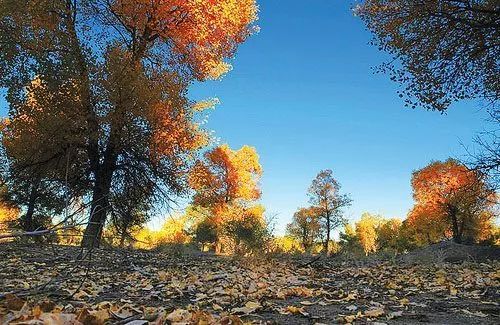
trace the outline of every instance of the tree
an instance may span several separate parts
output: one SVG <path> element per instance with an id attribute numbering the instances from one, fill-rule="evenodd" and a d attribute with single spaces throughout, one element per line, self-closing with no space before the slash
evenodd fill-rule
<path id="1" fill-rule="evenodd" d="M 349 254 L 353 254 L 356 256 L 361 256 L 364 251 L 361 245 L 355 229 L 352 224 L 346 222 L 344 225 L 344 229 L 339 233 L 339 243 L 341 248 L 341 252 Z"/>
<path id="2" fill-rule="evenodd" d="M 370 213 L 363 213 L 360 220 L 355 224 L 356 237 L 357 237 L 366 255 L 373 252 L 374 254 L 378 249 L 378 228 L 381 223 L 381 217 L 369 214 Z"/>
<path id="3" fill-rule="evenodd" d="M 158 230 L 153 230 L 147 227 L 143 227 L 133 234 L 134 240 L 134 247 L 142 249 L 156 249 L 165 246 L 164 248 L 173 249 L 173 252 L 179 252 L 178 249 L 183 245 L 189 242 L 190 238 L 187 232 L 187 226 L 188 218 L 184 215 L 179 216 L 171 215 L 166 217 L 162 227 Z"/>
<path id="4" fill-rule="evenodd" d="M 294 214 L 292 223 L 288 224 L 287 229 L 287 233 L 292 237 L 300 241 L 300 242 L 303 247 L 305 252 L 309 252 L 314 244 L 318 239 L 320 235 L 321 227 L 319 220 L 318 209 L 314 207 L 310 207 L 308 208 L 301 208 L 297 210 Z"/>
<path id="5" fill-rule="evenodd" d="M 494 215 L 490 213 L 495 195 L 484 181 L 481 174 L 468 168 L 455 160 L 450 159 L 444 162 L 434 162 L 423 168 L 414 172 L 412 178 L 413 197 L 415 201 L 415 205 L 408 218 L 409 222 L 417 226 L 423 226 L 426 231 L 441 233 L 441 238 L 446 236 L 446 232 L 450 232 L 455 242 L 461 243 L 465 240 L 472 241 L 477 239 L 477 227 L 485 222 L 483 218 Z"/>
<path id="6" fill-rule="evenodd" d="M 18 206 L 26 208 L 22 216 L 21 228 L 27 231 L 32 231 L 41 227 L 50 222 L 51 216 L 59 213 L 70 203 L 71 199 L 81 194 L 85 184 L 85 180 L 80 178 L 84 175 L 85 161 L 82 155 L 82 139 L 78 137 L 81 127 L 82 120 L 78 114 L 73 114 L 65 108 L 75 106 L 76 99 L 72 92 L 76 90 L 72 83 L 61 79 L 56 71 L 45 80 L 35 77 L 26 88 L 26 101 L 13 100 L 11 107 L 11 119 L 4 119 L 1 138 L 6 165 L 3 174 L 9 189 L 9 200 Z"/>
<path id="7" fill-rule="evenodd" d="M 354 10 L 375 35 L 373 43 L 393 57 L 392 61 L 381 66 L 381 70 L 390 72 L 392 78 L 404 87 L 401 96 L 407 95 L 407 104 L 413 107 L 419 105 L 425 108 L 445 111 L 452 102 L 464 99 L 483 99 L 495 103 L 500 98 L 500 67 L 498 59 L 500 55 L 500 8 L 497 0 L 472 1 L 430 0 L 366 0 Z"/>
<path id="8" fill-rule="evenodd" d="M 206 135 L 196 122 L 195 117 L 200 107 L 187 100 L 187 87 L 191 81 L 217 78 L 230 69 L 225 61 L 233 56 L 237 48 L 254 30 L 253 23 L 257 17 L 257 7 L 254 0 L 176 1 L 111 0 L 67 1 L 6 0 L 2 2 L 0 18 L 0 44 L 0 86 L 7 88 L 10 114 L 14 118 L 20 118 L 15 104 L 26 102 L 25 88 L 36 75 L 44 82 L 52 75 L 47 67 L 59 67 L 64 74 L 61 78 L 74 87 L 76 103 L 65 108 L 65 113 L 83 116 L 75 130 L 85 156 L 87 191 L 91 201 L 89 222 L 84 235 L 83 246 L 90 247 L 98 245 L 104 224 L 111 208 L 110 197 L 123 181 L 123 171 L 139 170 L 140 184 L 149 183 L 155 189 L 151 195 L 166 203 L 174 197 L 186 193 L 185 177 L 195 152 L 206 144 Z"/>
<path id="9" fill-rule="evenodd" d="M 345 220 L 342 215 L 343 208 L 350 206 L 352 201 L 348 195 L 339 193 L 341 186 L 333 176 L 333 172 L 330 170 L 322 170 L 313 181 L 309 189 L 310 203 L 318 209 L 320 217 L 323 222 L 323 227 L 326 234 L 326 238 L 324 242 L 324 253 L 328 255 L 328 248 L 331 237 L 331 231 L 345 223 Z"/>
<path id="10" fill-rule="evenodd" d="M 402 238 L 402 221 L 399 219 L 393 218 L 395 219 L 382 220 L 377 230 L 377 236 L 378 246 L 379 250 L 388 250 L 396 252 L 402 252 L 405 248 L 404 238 Z"/>
<path id="11" fill-rule="evenodd" d="M 264 224 L 263 218 L 264 208 L 256 202 L 262 197 L 259 185 L 259 180 L 262 174 L 262 168 L 259 162 L 259 157 L 254 147 L 244 146 L 238 150 L 233 150 L 227 145 L 221 145 L 205 153 L 205 160 L 199 160 L 195 165 L 189 177 L 189 183 L 194 191 L 193 205 L 206 210 L 212 223 L 216 225 L 218 230 L 218 245 L 220 250 L 222 235 L 225 233 L 237 235 L 233 239 L 239 240 L 235 225 L 242 225 L 252 219 L 252 224 Z"/>
<path id="12" fill-rule="evenodd" d="M 245 209 L 239 212 L 239 216 L 226 220 L 223 225 L 224 236 L 226 235 L 230 242 L 228 246 L 230 246 L 235 254 L 241 255 L 254 254 L 265 250 L 266 243 L 269 237 L 266 224 L 263 216 L 264 208 L 262 205 L 258 205 L 250 209 Z"/>
<path id="13" fill-rule="evenodd" d="M 217 241 L 217 227 L 208 217 L 199 223 L 196 227 L 195 232 L 195 241 L 201 245 L 201 251 L 205 251 L 206 245 L 211 244 L 215 244 Z"/>

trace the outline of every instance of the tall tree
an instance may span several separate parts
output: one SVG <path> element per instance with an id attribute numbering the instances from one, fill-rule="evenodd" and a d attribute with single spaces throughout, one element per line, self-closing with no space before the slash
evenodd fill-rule
<path id="1" fill-rule="evenodd" d="M 36 75 L 44 81 L 51 76 L 41 68 L 57 63 L 76 90 L 77 103 L 65 109 L 83 115 L 83 140 L 88 169 L 86 175 L 89 181 L 90 216 L 82 244 L 88 247 L 97 245 L 110 208 L 110 196 L 121 183 L 122 171 L 136 169 L 146 183 L 153 184 L 154 194 L 166 201 L 186 191 L 185 178 L 194 151 L 206 144 L 205 135 L 194 119 L 199 107 L 187 100 L 187 87 L 191 81 L 217 78 L 230 69 L 225 60 L 233 56 L 237 48 L 254 30 L 253 23 L 257 17 L 257 7 L 254 0 L 218 0 L 209 2 L 194 0 L 109 0 L 69 1 L 7 0 L 2 2 L 0 21 L 1 36 L 0 61 L 0 86 L 7 87 L 11 113 L 16 117 L 15 102 L 26 102 L 24 89 Z"/>
<path id="2" fill-rule="evenodd" d="M 423 168 L 414 172 L 412 179 L 413 194 L 415 205 L 408 218 L 411 223 L 426 224 L 430 232 L 442 229 L 444 237 L 446 231 L 451 233 L 455 242 L 461 243 L 465 240 L 470 241 L 477 240 L 478 227 L 484 225 L 484 218 L 489 216 L 490 223 L 492 215 L 491 210 L 496 195 L 486 184 L 479 173 L 469 169 L 455 160 L 450 159 L 444 162 L 434 162 Z"/>
<path id="3" fill-rule="evenodd" d="M 352 201 L 348 195 L 340 193 L 341 186 L 333 176 L 333 172 L 330 170 L 322 170 L 313 181 L 308 191 L 311 204 L 317 208 L 321 217 L 326 236 L 324 244 L 324 253 L 328 254 L 329 243 L 331 239 L 331 231 L 343 225 L 345 222 L 343 215 L 343 208 L 350 206 Z"/>

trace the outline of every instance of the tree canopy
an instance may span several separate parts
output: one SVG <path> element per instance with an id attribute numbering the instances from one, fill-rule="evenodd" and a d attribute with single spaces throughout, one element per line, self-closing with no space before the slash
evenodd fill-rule
<path id="1" fill-rule="evenodd" d="M 402 85 L 401 96 L 406 96 L 407 105 L 412 107 L 419 106 L 429 109 L 444 111 L 455 101 L 472 98 L 486 100 L 487 103 L 495 103 L 500 97 L 500 67 L 498 59 L 500 55 L 500 8 L 496 0 L 473 1 L 429 0 L 366 0 L 357 6 L 355 12 L 365 23 L 368 29 L 374 33 L 374 44 L 391 55 L 392 60 L 381 66 L 381 70 L 390 72 L 392 79 Z"/>

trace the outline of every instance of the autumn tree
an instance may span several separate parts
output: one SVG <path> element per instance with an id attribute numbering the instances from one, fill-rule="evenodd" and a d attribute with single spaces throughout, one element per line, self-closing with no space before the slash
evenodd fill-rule
<path id="1" fill-rule="evenodd" d="M 328 255 L 328 249 L 331 238 L 331 231 L 344 224 L 345 220 L 342 213 L 344 208 L 350 206 L 352 201 L 348 195 L 340 193 L 341 186 L 333 176 L 333 172 L 330 170 L 322 170 L 316 177 L 309 188 L 310 203 L 318 209 L 318 213 L 326 236 L 324 243 L 324 253 Z"/>
<path id="2" fill-rule="evenodd" d="M 1 138 L 4 156 L 6 160 L 5 168 L 3 174 L 9 189 L 9 200 L 24 210 L 20 220 L 21 227 L 28 232 L 45 227 L 50 222 L 51 216 L 59 213 L 71 203 L 71 199 L 83 193 L 86 184 L 84 177 L 85 162 L 82 150 L 82 139 L 78 137 L 81 127 L 78 113 L 72 114 L 66 110 L 75 104 L 74 85 L 66 80 L 62 80 L 55 70 L 44 82 L 38 77 L 34 78 L 26 88 L 26 100 L 12 100 L 10 108 L 11 119 L 4 119 Z"/>
<path id="3" fill-rule="evenodd" d="M 477 228 L 482 224 L 486 224 L 491 221 L 492 214 L 491 210 L 495 195 L 484 181 L 480 173 L 469 169 L 454 159 L 450 159 L 444 162 L 434 162 L 423 168 L 414 172 L 412 178 L 413 197 L 416 203 L 409 215 L 408 220 L 417 227 L 425 227 L 420 231 L 429 233 L 442 232 L 441 239 L 449 233 L 457 243 L 477 241 L 477 233 L 482 232 Z M 484 218 L 488 219 L 486 223 Z"/>
<path id="4" fill-rule="evenodd" d="M 287 233 L 291 236 L 299 241 L 303 247 L 305 252 L 310 252 L 312 247 L 319 238 L 320 236 L 321 227 L 319 219 L 318 209 L 314 207 L 307 208 L 300 208 L 294 213 L 292 223 L 287 225 Z"/>
<path id="5" fill-rule="evenodd" d="M 476 98 L 497 101 L 500 96 L 500 82 L 498 77 L 500 70 L 498 59 L 500 55 L 500 8 L 496 0 L 476 1 L 422 0 L 366 0 L 354 10 L 375 35 L 374 42 L 380 49 L 389 53 L 395 59 L 389 63 L 382 66 L 382 70 L 391 72 L 392 79 L 402 84 L 404 88 L 403 94 L 408 95 L 408 105 L 420 105 L 429 109 L 446 110 L 451 103 L 458 100 Z M 416 97 L 417 101 L 411 100 Z"/>
<path id="6" fill-rule="evenodd" d="M 173 197 L 186 193 L 186 176 L 194 153 L 206 144 L 206 136 L 195 119 L 200 107 L 187 100 L 187 87 L 191 81 L 218 78 L 230 69 L 226 60 L 233 56 L 237 48 L 254 30 L 253 23 L 257 17 L 257 8 L 254 0 L 174 1 L 113 0 L 65 1 L 6 0 L 2 2 L 0 18 L 0 63 L 0 85 L 8 90 L 9 113 L 13 121 L 23 118 L 16 108 L 17 103 L 27 103 L 25 89 L 36 75 L 42 84 L 48 84 L 54 70 L 62 73 L 60 84 L 73 87 L 72 96 L 75 102 L 64 107 L 63 115 L 76 116 L 77 127 L 68 133 L 63 129 L 56 139 L 77 138 L 77 148 L 83 151 L 85 170 L 82 176 L 88 184 L 87 195 L 90 199 L 89 220 L 82 244 L 88 247 L 98 245 L 104 224 L 111 209 L 110 198 L 123 182 L 125 171 L 139 170 L 140 184 L 148 183 L 154 190 L 151 194 L 160 201 L 169 202 Z M 37 149 L 45 153 L 43 146 Z M 58 93 L 50 89 L 49 94 Z"/>
<path id="7" fill-rule="evenodd" d="M 378 249 L 378 229 L 381 223 L 382 218 L 379 216 L 373 215 L 369 213 L 363 213 L 360 220 L 355 224 L 355 229 L 357 237 L 366 255 L 370 253 L 376 252 Z"/>
<path id="8" fill-rule="evenodd" d="M 168 250 L 172 250 L 173 253 L 178 253 L 181 246 L 189 242 L 190 238 L 187 232 L 188 224 L 188 219 L 185 214 L 180 216 L 174 215 L 165 216 L 165 220 L 160 229 L 156 230 L 150 228 L 146 226 L 141 227 L 141 229 L 136 230 L 133 234 L 134 241 L 133 242 L 135 248 L 148 249 L 154 249 L 163 248 Z"/>
<path id="9" fill-rule="evenodd" d="M 215 244 L 218 238 L 217 227 L 211 220 L 207 218 L 200 221 L 196 226 L 194 234 L 194 239 L 201 247 L 201 251 L 205 251 L 205 248 L 209 245 Z"/>
<path id="10" fill-rule="evenodd" d="M 262 174 L 262 168 L 259 162 L 259 157 L 254 147 L 244 146 L 238 150 L 233 150 L 227 145 L 221 145 L 207 152 L 204 158 L 196 163 L 189 177 L 189 182 L 194 191 L 193 205 L 207 210 L 208 217 L 212 224 L 218 228 L 218 240 L 226 227 L 226 231 L 235 235 L 237 240 L 241 239 L 238 233 L 237 225 L 247 227 L 248 219 L 255 220 L 254 226 L 262 223 L 264 209 L 257 202 L 261 195 L 259 180 Z M 243 233 L 245 229 L 240 229 Z"/>
<path id="11" fill-rule="evenodd" d="M 346 222 L 343 229 L 339 232 L 339 240 L 340 250 L 343 254 L 347 254 L 351 255 L 353 254 L 356 256 L 361 256 L 364 252 L 363 248 L 362 248 L 354 226 L 351 224 Z"/>
<path id="12" fill-rule="evenodd" d="M 403 234 L 402 229 L 403 225 L 401 220 L 396 218 L 386 220 L 381 220 L 380 224 L 377 229 L 377 242 L 379 250 L 385 250 L 397 252 L 402 252 L 406 247 L 405 238 L 403 238 Z"/>

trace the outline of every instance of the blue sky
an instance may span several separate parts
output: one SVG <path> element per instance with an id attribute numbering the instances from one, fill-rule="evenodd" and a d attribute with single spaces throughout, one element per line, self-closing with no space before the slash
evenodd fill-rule
<path id="1" fill-rule="evenodd" d="M 456 105 L 446 114 L 404 108 L 401 100 L 396 93 L 397 86 L 384 75 L 373 75 L 371 68 L 384 61 L 386 57 L 368 43 L 371 37 L 359 20 L 351 14 L 351 1 L 325 0 L 299 1 L 260 0 L 260 23 L 261 31 L 241 46 L 233 63 L 234 70 L 222 80 L 194 85 L 190 93 L 194 100 L 217 96 L 222 102 L 210 116 L 208 126 L 224 142 L 236 149 L 246 144 L 257 147 L 265 173 L 261 182 L 263 194 L 262 201 L 269 214 L 277 214 L 277 232 L 282 233 L 297 207 L 307 205 L 307 190 L 311 181 L 321 169 L 332 169 L 346 193 L 352 194 L 353 206 L 345 212 L 350 221 L 358 219 L 363 212 L 379 213 L 387 217 L 404 217 L 412 204 L 410 182 L 411 172 L 434 160 L 465 156 L 464 146 L 470 146 L 474 135 L 488 126 L 484 121 L 486 114 L 468 102 Z M 5 115 L 5 103 L 0 101 L 0 115 Z"/>
<path id="2" fill-rule="evenodd" d="M 351 194 L 354 203 L 345 215 L 351 220 L 357 220 L 363 212 L 379 213 L 387 217 L 404 217 L 412 204 L 410 181 L 412 171 L 434 160 L 465 156 L 464 146 L 470 146 L 474 135 L 488 126 L 484 121 L 486 114 L 470 102 L 453 106 L 446 115 L 428 111 L 406 109 L 396 93 L 397 87 L 386 75 L 373 75 L 371 68 L 384 61 L 386 56 L 368 43 L 371 35 L 351 12 L 351 2 L 328 0 L 303 1 L 293 0 L 284 1 L 260 0 L 260 23 L 261 31 L 241 46 L 233 63 L 234 70 L 222 80 L 195 85 L 190 92 L 194 99 L 217 96 L 222 102 L 211 115 L 208 125 L 225 142 L 235 149 L 247 144 L 257 147 L 264 170 L 262 181 L 263 201 L 269 214 L 278 214 L 277 231 L 282 233 L 297 207 L 307 205 L 307 188 L 320 169 L 332 169 L 346 192 Z"/>

